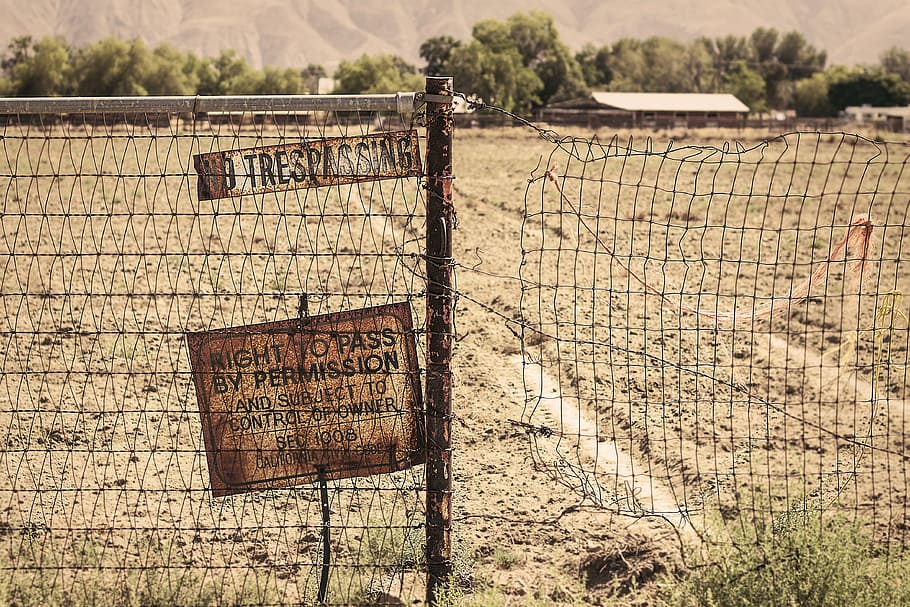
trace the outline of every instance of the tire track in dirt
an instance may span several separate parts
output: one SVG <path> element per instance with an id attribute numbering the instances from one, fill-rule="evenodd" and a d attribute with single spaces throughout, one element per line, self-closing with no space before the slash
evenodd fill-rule
<path id="1" fill-rule="evenodd" d="M 846 395 L 852 404 L 868 403 L 875 409 L 884 404 L 884 409 L 879 409 L 876 413 L 884 413 L 890 419 L 892 415 L 899 414 L 906 420 L 910 415 L 910 408 L 907 401 L 890 396 L 877 394 L 872 383 L 860 375 L 858 370 L 848 370 L 838 364 L 826 364 L 824 354 L 809 346 L 804 346 L 773 335 L 755 335 L 756 350 L 774 360 L 785 361 L 785 367 L 795 369 L 800 371 L 807 386 L 822 394 L 830 395 L 827 401 L 833 404 L 839 403 L 842 395 Z"/>
<path id="2" fill-rule="evenodd" d="M 576 452 L 580 462 L 585 457 L 593 464 L 592 473 L 601 470 L 614 471 L 609 475 L 614 481 L 612 487 L 605 487 L 618 497 L 617 503 L 622 511 L 634 514 L 656 514 L 667 520 L 679 531 L 695 534 L 689 518 L 682 510 L 673 488 L 649 474 L 647 465 L 630 452 L 598 430 L 597 424 L 584 417 L 576 398 L 561 394 L 558 383 L 537 363 L 525 360 L 519 355 L 511 358 L 511 363 L 523 374 L 525 381 L 525 400 L 536 395 L 539 399 L 538 412 L 570 442 L 567 450 Z"/>

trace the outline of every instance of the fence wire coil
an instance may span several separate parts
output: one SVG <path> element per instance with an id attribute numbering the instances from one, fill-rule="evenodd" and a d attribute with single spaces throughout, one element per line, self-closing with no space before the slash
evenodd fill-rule
<path id="1" fill-rule="evenodd" d="M 536 463 L 593 504 L 633 516 L 658 516 L 704 537 L 718 520 L 782 520 L 807 513 L 846 514 L 896 545 L 906 544 L 908 341 L 907 222 L 910 209 L 909 147 L 840 133 L 790 133 L 751 147 L 679 146 L 653 150 L 651 142 L 560 138 L 528 184 L 522 229 L 521 316 L 525 388 L 529 395 L 523 417 Z"/>

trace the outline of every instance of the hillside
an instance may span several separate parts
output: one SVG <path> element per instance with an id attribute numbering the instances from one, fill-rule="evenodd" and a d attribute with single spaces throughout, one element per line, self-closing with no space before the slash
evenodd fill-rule
<path id="1" fill-rule="evenodd" d="M 664 35 L 684 39 L 704 35 L 745 34 L 759 26 L 801 30 L 813 44 L 828 51 L 831 62 L 849 64 L 875 61 L 883 49 L 893 45 L 906 45 L 906 33 L 910 25 L 910 4 L 903 0 L 880 0 L 872 4 L 859 0 L 718 0 L 700 3 L 677 0 L 643 0 L 633 3 L 617 0 L 505 0 L 495 3 L 478 0 L 342 0 L 332 3 L 299 0 L 291 5 L 277 0 L 240 0 L 230 3 L 212 0 L 30 0 L 0 0 L 4 20 L 0 21 L 0 45 L 15 36 L 58 34 L 79 45 L 110 35 L 126 38 L 141 37 L 152 45 L 165 42 L 209 56 L 224 48 L 236 48 L 254 65 L 299 66 L 318 62 L 331 68 L 341 59 L 354 58 L 365 52 L 394 52 L 418 63 L 418 45 L 428 37 L 445 33 L 466 39 L 474 22 L 484 18 L 503 18 L 519 10 L 541 9 L 553 15 L 563 38 L 574 50 L 589 42 L 603 44 L 623 36 Z"/>

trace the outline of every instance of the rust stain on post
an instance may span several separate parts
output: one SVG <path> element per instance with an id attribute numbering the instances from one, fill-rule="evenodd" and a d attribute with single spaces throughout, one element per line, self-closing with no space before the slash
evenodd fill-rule
<path id="1" fill-rule="evenodd" d="M 427 585 L 427 604 L 435 605 L 439 590 L 448 582 L 452 572 L 452 445 L 451 441 L 452 391 L 451 361 L 454 332 L 453 263 L 452 255 L 455 220 L 452 192 L 452 148 L 454 124 L 452 103 L 435 101 L 439 96 L 451 97 L 454 91 L 452 79 L 428 77 L 426 81 L 426 93 L 435 100 L 427 103 L 427 231 L 426 254 L 427 290 L 427 364 L 426 397 L 427 459 L 426 471 L 427 499 L 426 527 L 428 580 Z"/>
<path id="2" fill-rule="evenodd" d="M 197 190 L 199 201 L 228 197 L 396 178 L 419 176 L 421 169 L 417 130 L 410 130 L 358 136 L 327 138 L 291 144 L 206 153 L 194 156 L 194 166 L 198 176 Z"/>
<path id="3" fill-rule="evenodd" d="M 416 348 L 409 304 L 402 303 L 359 310 L 197 333 L 187 335 L 192 370 L 201 416 L 213 495 L 220 496 L 254 490 L 284 487 L 315 481 L 320 477 L 335 479 L 397 471 L 426 460 Z"/>

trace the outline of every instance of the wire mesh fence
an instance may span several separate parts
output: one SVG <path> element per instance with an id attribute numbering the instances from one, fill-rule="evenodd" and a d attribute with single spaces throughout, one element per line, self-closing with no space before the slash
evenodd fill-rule
<path id="1" fill-rule="evenodd" d="M 672 146 L 653 150 L 650 141 L 560 139 L 528 186 L 522 231 L 521 312 L 525 386 L 529 396 L 523 414 L 536 463 L 592 504 L 634 517 L 659 516 L 702 539 L 715 537 L 728 521 L 780 527 L 800 517 L 841 516 L 873 529 L 878 539 L 902 548 L 907 543 L 908 400 L 910 328 L 907 312 L 910 200 L 910 147 L 902 143 L 882 143 L 843 133 L 790 133 L 751 147 Z"/>
<path id="2" fill-rule="evenodd" d="M 0 268 L 2 376 L 0 380 L 0 441 L 0 563 L 6 600 L 13 604 L 310 604 L 316 601 L 323 555 L 320 495 L 314 485 L 212 498 L 185 337 L 189 333 L 398 302 L 423 302 L 426 286 L 420 270 L 425 238 L 425 202 L 419 177 L 255 194 L 199 201 L 192 157 L 197 154 L 414 128 L 416 114 L 381 111 L 285 111 L 270 104 L 241 111 L 80 111 L 76 107 L 64 115 L 7 115 L 0 130 Z M 423 596 L 424 500 L 421 467 L 389 474 L 329 481 L 332 571 L 328 604 L 400 602 Z M 413 305 L 415 333 L 423 334 L 424 307 Z"/>
<path id="3" fill-rule="evenodd" d="M 178 111 L 121 107 L 65 114 L 7 115 L 0 130 L 2 361 L 0 420 L 5 433 L 0 461 L 0 596 L 14 604 L 310 604 L 318 602 L 324 553 L 321 495 L 316 484 L 214 497 L 186 335 L 410 301 L 415 335 L 424 337 L 433 320 L 417 302 L 456 295 L 520 328 L 525 404 L 518 426 L 527 431 L 535 464 L 592 506 L 631 517 L 661 517 L 696 541 L 731 541 L 725 530 L 759 521 L 779 527 L 809 516 L 843 516 L 866 526 L 890 548 L 907 542 L 907 353 L 910 348 L 905 238 L 910 212 L 909 147 L 845 134 L 791 133 L 751 147 L 678 146 L 655 150 L 649 142 L 561 138 L 551 131 L 539 132 L 553 147 L 527 186 L 522 213 L 497 219 L 521 233 L 521 263 L 514 272 L 488 260 L 457 267 L 464 278 L 482 277 L 483 293 L 460 293 L 452 284 L 452 218 L 429 226 L 427 209 L 437 203 L 452 213 L 449 165 L 435 178 L 415 177 L 287 190 L 275 188 L 210 200 L 200 197 L 194 155 L 412 129 L 420 115 L 387 111 L 201 108 L 191 99 Z M 427 480 L 419 466 L 384 475 L 328 480 L 332 571 L 327 604 L 400 604 L 424 597 L 427 569 L 452 574 L 452 560 L 427 556 Z M 418 364 L 441 393 L 451 392 L 451 374 L 418 340 Z M 256 158 L 249 170 L 273 182 L 305 178 L 277 157 Z M 438 489 L 449 501 L 433 525 L 451 523 L 451 488 Z M 447 431 L 427 442 L 451 458 Z M 505 301 L 515 283 L 522 286 L 517 310 Z M 453 419 L 452 410 L 429 408 L 425 418 Z M 459 338 L 445 328 L 437 332 L 441 349 Z M 451 482 L 451 461 L 435 471 Z M 426 244 L 435 229 L 438 251 Z M 439 278 L 422 270 L 432 262 Z"/>

